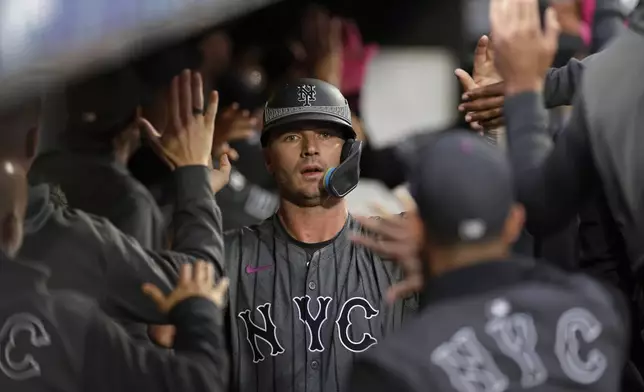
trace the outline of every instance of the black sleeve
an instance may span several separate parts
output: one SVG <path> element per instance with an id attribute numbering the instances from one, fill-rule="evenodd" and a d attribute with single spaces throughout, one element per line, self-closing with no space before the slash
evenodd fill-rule
<path id="1" fill-rule="evenodd" d="M 371 362 L 359 361 L 355 363 L 349 379 L 349 392 L 389 392 L 393 391 L 400 392 L 413 392 L 414 390 L 403 378 L 393 374 Z"/>
<path id="2" fill-rule="evenodd" d="M 513 167 L 518 199 L 525 206 L 527 213 L 527 228 L 534 235 L 544 235 L 557 230 L 570 221 L 578 211 L 580 203 L 589 195 L 596 175 L 587 135 L 583 102 L 578 93 L 570 121 L 554 143 L 547 129 L 547 114 L 539 94 L 531 92 L 527 92 L 505 98 L 505 111 L 509 154 Z"/>
<path id="3" fill-rule="evenodd" d="M 157 220 L 157 208 L 153 201 L 140 195 L 136 194 L 128 198 L 127 202 L 123 203 L 119 208 L 122 212 L 121 214 L 116 213 L 112 215 L 120 218 L 116 220 L 113 220 L 113 224 L 121 231 L 137 240 L 142 247 L 155 250 L 162 250 L 162 240 L 163 226 Z"/>
<path id="4" fill-rule="evenodd" d="M 543 94 L 546 108 L 552 108 L 571 104 L 576 93 L 580 85 L 585 68 L 592 60 L 593 56 L 589 56 L 581 61 L 573 58 L 565 66 L 558 68 L 550 68 L 546 76 Z"/>
<path id="5" fill-rule="evenodd" d="M 175 354 L 154 347 L 140 346 L 129 338 L 123 329 L 102 313 L 96 312 L 89 324 L 85 343 L 81 390 L 97 392 L 107 391 L 134 392 L 144 391 L 165 392 L 201 392 L 227 391 L 228 375 L 228 360 L 223 333 L 223 321 L 221 312 L 211 301 L 201 298 L 190 298 L 177 305 L 170 314 L 170 318 L 177 328 L 175 340 Z"/>
<path id="6" fill-rule="evenodd" d="M 120 232 L 112 226 L 104 230 L 103 244 L 105 261 L 107 268 L 103 304 L 118 314 L 122 313 L 125 318 L 148 324 L 167 324 L 167 318 L 158 312 L 154 303 L 142 293 L 141 286 L 145 283 L 152 283 L 168 294 L 171 290 L 178 276 L 178 271 L 181 264 L 202 260 L 214 263 L 219 276 L 222 272 L 224 252 L 220 212 L 209 184 L 209 168 L 193 166 L 177 169 L 175 173 L 177 196 L 172 227 L 173 238 L 172 251 L 156 252 L 142 248 L 138 242 Z"/>

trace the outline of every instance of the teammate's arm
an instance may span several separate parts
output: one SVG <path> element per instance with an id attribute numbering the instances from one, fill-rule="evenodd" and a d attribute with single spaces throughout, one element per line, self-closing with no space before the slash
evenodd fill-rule
<path id="1" fill-rule="evenodd" d="M 525 205 L 527 213 L 527 228 L 533 234 L 546 234 L 558 229 L 568 222 L 578 211 L 578 206 L 590 193 L 596 172 L 594 166 L 589 145 L 582 94 L 578 92 L 570 121 L 558 137 L 555 144 L 547 129 L 547 113 L 543 105 L 541 95 L 535 92 L 525 92 L 506 98 L 505 110 L 508 138 L 508 152 L 512 162 L 519 201 Z"/>
<path id="2" fill-rule="evenodd" d="M 179 267 L 185 263 L 191 263 L 198 259 L 211 262 L 219 274 L 223 269 L 223 245 L 221 213 L 216 203 L 211 185 L 211 153 L 214 134 L 214 126 L 218 105 L 218 94 L 213 92 L 206 107 L 203 94 L 203 83 L 200 74 L 184 71 L 179 77 L 175 77 L 171 85 L 169 127 L 162 135 L 158 134 L 148 121 L 140 120 L 154 149 L 174 170 L 173 174 L 176 199 L 171 230 L 173 252 L 155 253 L 143 250 L 139 244 L 114 230 L 106 230 L 105 260 L 107 266 L 104 306 L 118 310 L 124 310 L 129 318 L 151 324 L 166 324 L 167 319 L 155 311 L 153 304 L 141 295 L 139 288 L 142 283 L 149 282 L 168 292 L 175 280 Z"/>
<path id="3" fill-rule="evenodd" d="M 85 341 L 82 374 L 82 390 L 101 392 L 105 391 L 206 392 L 226 391 L 229 376 L 228 361 L 221 308 L 227 287 L 227 281 L 213 287 L 214 274 L 212 269 L 205 268 L 206 263 L 198 263 L 194 268 L 194 275 L 191 267 L 187 273 L 184 265 L 178 288 L 166 297 L 157 289 L 148 290 L 155 297 L 161 312 L 169 311 L 169 320 L 176 326 L 174 354 L 151 347 L 138 345 L 130 339 L 122 328 L 98 310 L 91 317 Z"/>

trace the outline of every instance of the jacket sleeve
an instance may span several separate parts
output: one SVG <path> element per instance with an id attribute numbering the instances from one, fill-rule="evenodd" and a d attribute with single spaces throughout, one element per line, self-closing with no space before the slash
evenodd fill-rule
<path id="1" fill-rule="evenodd" d="M 218 274 L 222 274 L 224 252 L 220 212 L 209 184 L 208 168 L 195 166 L 180 168 L 175 171 L 175 185 L 177 189 L 177 198 L 172 227 L 173 242 L 171 251 L 157 252 L 143 248 L 137 241 L 125 235 L 109 224 L 102 231 L 102 244 L 106 270 L 103 305 L 118 316 L 149 324 L 166 324 L 168 318 L 158 312 L 154 303 L 140 291 L 143 283 L 152 283 L 166 293 L 170 292 L 178 276 L 178 271 L 181 264 L 203 260 L 214 263 Z"/>
<path id="2" fill-rule="evenodd" d="M 504 111 L 506 118 L 508 138 L 508 150 L 513 168 L 519 202 L 524 204 L 527 214 L 527 229 L 534 235 L 545 235 L 563 227 L 578 211 L 579 205 L 591 192 L 596 173 L 588 141 L 583 102 L 579 93 L 574 105 L 571 119 L 554 143 L 547 129 L 547 114 L 539 94 L 530 91 L 506 98 Z"/>
<path id="3" fill-rule="evenodd" d="M 552 108 L 571 104 L 576 93 L 580 85 L 585 68 L 592 60 L 593 56 L 589 56 L 581 61 L 573 58 L 565 66 L 558 68 L 550 68 L 546 76 L 543 94 L 546 108 Z"/>
<path id="4" fill-rule="evenodd" d="M 112 223 L 121 231 L 137 240 L 142 247 L 155 250 L 162 249 L 162 239 L 163 227 L 157 219 L 157 209 L 155 205 L 150 203 L 148 198 L 137 195 L 132 195 L 123 205 L 118 206 L 121 213 L 111 215 L 118 216 L 118 220 L 112 219 Z"/>
<path id="5" fill-rule="evenodd" d="M 212 392 L 227 391 L 228 377 L 228 358 L 223 334 L 222 313 L 211 301 L 194 297 L 181 302 L 171 311 L 170 318 L 177 329 L 175 340 L 174 353 L 152 347 L 139 346 L 129 338 L 123 329 L 106 316 L 97 311 L 90 320 L 85 340 L 83 365 L 81 375 L 81 390 L 97 392 L 109 391 L 134 392 L 143 391 L 166 392 Z"/>

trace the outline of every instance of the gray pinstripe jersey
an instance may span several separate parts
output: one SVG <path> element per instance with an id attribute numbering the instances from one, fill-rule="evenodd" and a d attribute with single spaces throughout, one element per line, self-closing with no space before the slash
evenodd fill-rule
<path id="1" fill-rule="evenodd" d="M 327 392 L 344 390 L 346 375 L 356 355 L 374 346 L 388 333 L 398 328 L 407 314 L 416 312 L 416 301 L 411 299 L 388 306 L 384 300 L 384 294 L 391 284 L 400 278 L 401 274 L 393 263 L 384 261 L 367 249 L 352 243 L 349 239 L 349 234 L 360 227 L 351 217 L 333 242 L 309 256 L 305 250 L 296 245 L 280 224 L 278 217 L 274 216 L 259 225 L 234 231 L 225 235 L 226 271 L 231 280 L 229 312 L 233 372 L 232 389 L 245 392 Z"/>

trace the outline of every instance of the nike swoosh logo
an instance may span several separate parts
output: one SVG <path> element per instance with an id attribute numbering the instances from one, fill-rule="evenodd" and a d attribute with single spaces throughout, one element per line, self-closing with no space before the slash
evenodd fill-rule
<path id="1" fill-rule="evenodd" d="M 246 266 L 246 272 L 247 274 L 251 274 L 266 270 L 272 267 L 274 265 L 270 264 L 272 265 L 260 266 L 258 267 Z"/>

